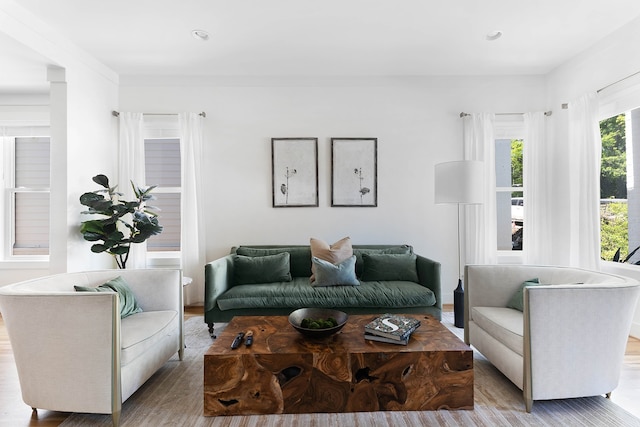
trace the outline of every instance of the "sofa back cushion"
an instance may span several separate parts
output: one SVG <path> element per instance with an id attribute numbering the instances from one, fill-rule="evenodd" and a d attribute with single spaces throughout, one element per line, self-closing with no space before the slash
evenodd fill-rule
<path id="1" fill-rule="evenodd" d="M 353 245 L 353 251 L 356 256 L 356 273 L 358 277 L 362 277 L 364 266 L 363 254 L 413 254 L 413 248 L 409 245 Z"/>
<path id="2" fill-rule="evenodd" d="M 259 256 L 272 255 L 284 252 L 290 252 L 290 270 L 292 277 L 310 277 L 312 273 L 312 259 L 311 250 L 309 245 L 242 245 L 231 249 L 231 253 L 247 256 Z M 363 262 L 362 253 L 377 254 L 413 254 L 413 248 L 409 245 L 352 245 L 354 255 L 356 255 L 356 273 L 358 277 L 361 277 L 363 270 Z"/>
<path id="3" fill-rule="evenodd" d="M 291 246 L 240 246 L 235 249 L 235 254 L 251 257 L 258 257 L 270 255 L 274 255 L 286 252 L 290 254 L 290 272 L 292 277 L 311 277 L 311 252 L 309 246 L 299 246 L 293 245 Z"/>
<path id="4" fill-rule="evenodd" d="M 290 273 L 290 252 L 283 252 L 278 254 L 252 257 L 234 254 L 234 280 L 236 285 L 249 284 L 291 281 L 292 277 Z"/>
<path id="5" fill-rule="evenodd" d="M 381 254 L 363 253 L 363 272 L 361 278 L 364 281 L 386 281 L 393 280 L 419 282 L 416 264 L 416 254 Z"/>

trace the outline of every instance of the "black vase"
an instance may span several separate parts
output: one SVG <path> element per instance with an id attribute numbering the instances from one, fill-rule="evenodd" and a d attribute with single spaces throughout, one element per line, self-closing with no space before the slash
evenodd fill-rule
<path id="1" fill-rule="evenodd" d="M 459 279 L 457 288 L 454 291 L 454 326 L 460 328 L 464 328 L 464 290 L 462 286 L 462 281 L 463 280 Z"/>

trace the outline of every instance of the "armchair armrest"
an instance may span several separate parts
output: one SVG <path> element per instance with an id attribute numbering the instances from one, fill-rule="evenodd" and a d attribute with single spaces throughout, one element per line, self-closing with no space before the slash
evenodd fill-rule
<path id="1" fill-rule="evenodd" d="M 234 272 L 233 255 L 228 255 L 211 262 L 210 262 L 205 265 L 205 294 L 204 309 L 205 313 L 215 308 L 217 299 L 219 296 L 232 286 L 233 276 Z"/>
<path id="2" fill-rule="evenodd" d="M 524 294 L 524 329 L 525 397 L 533 400 L 594 395 L 609 393 L 617 387 L 631 323 L 640 289 L 636 283 L 604 283 L 595 284 L 551 285 L 526 288 Z"/>
<path id="3" fill-rule="evenodd" d="M 24 402 L 35 408 L 55 408 L 60 411 L 110 413 L 120 407 L 119 361 L 118 357 L 120 345 L 120 320 L 117 293 L 41 292 L 25 294 L 0 294 L 0 307 L 12 345 Z"/>
<path id="4" fill-rule="evenodd" d="M 416 254 L 416 265 L 420 284 L 432 290 L 436 299 L 436 307 L 442 310 L 441 281 L 441 265 L 440 263 L 425 257 Z"/>

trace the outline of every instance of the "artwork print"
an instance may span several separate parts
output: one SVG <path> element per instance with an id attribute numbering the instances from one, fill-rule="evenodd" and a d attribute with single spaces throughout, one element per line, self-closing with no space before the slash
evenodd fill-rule
<path id="1" fill-rule="evenodd" d="M 377 138 L 331 138 L 332 152 L 332 206 L 365 207 L 377 207 Z"/>
<path id="2" fill-rule="evenodd" d="M 291 207 L 318 206 L 318 173 L 317 150 L 317 138 L 272 138 L 272 185 L 273 207 Z"/>

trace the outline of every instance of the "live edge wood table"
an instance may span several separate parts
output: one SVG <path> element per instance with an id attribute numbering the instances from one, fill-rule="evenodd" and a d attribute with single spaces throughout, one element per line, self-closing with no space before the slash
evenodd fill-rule
<path id="1" fill-rule="evenodd" d="M 316 413 L 402 410 L 473 409 L 474 398 L 473 354 L 471 349 L 433 317 L 421 315 L 406 315 L 421 319 L 421 326 L 413 333 L 407 346 L 364 340 L 364 326 L 377 315 L 352 315 L 341 331 L 329 337 L 314 339 L 303 336 L 290 325 L 286 316 L 235 316 L 204 355 L 204 416 L 294 413 Z M 254 339 L 252 346 L 231 349 L 230 346 L 237 332 L 253 331 Z"/>

